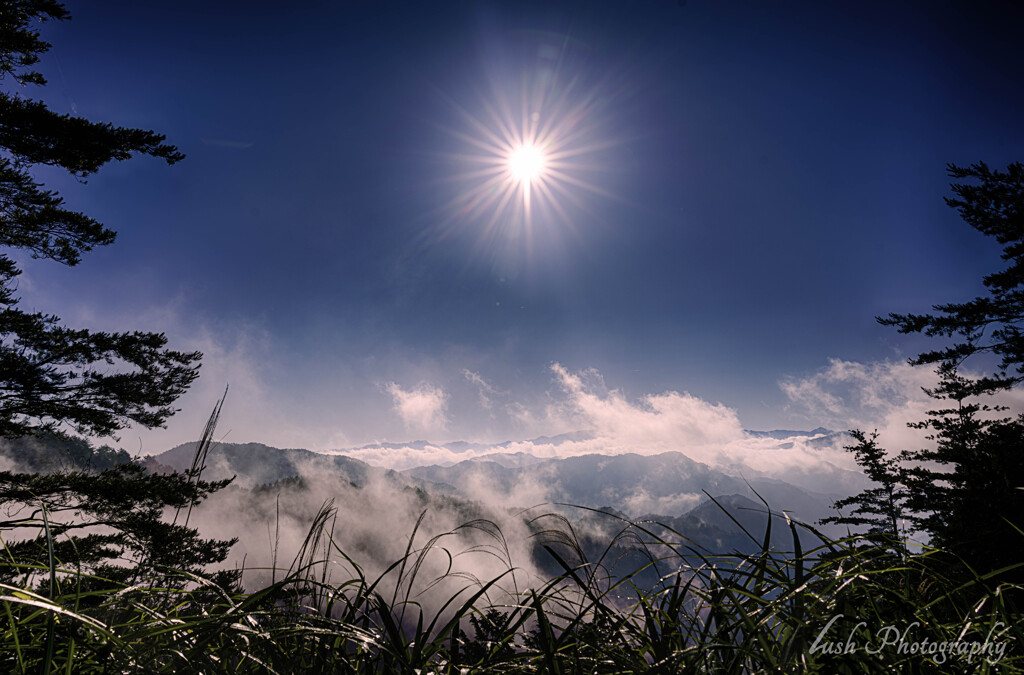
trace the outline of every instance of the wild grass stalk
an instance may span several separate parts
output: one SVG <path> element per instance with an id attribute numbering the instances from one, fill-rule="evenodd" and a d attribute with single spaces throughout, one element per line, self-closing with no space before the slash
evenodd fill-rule
<path id="1" fill-rule="evenodd" d="M 951 586 L 934 576 L 927 553 L 905 560 L 883 553 L 857 536 L 835 542 L 822 537 L 820 546 L 805 552 L 795 523 L 788 522 L 794 550 L 715 556 L 679 547 L 685 538 L 667 541 L 648 523 L 626 523 L 621 540 L 663 552 L 649 563 L 675 567 L 653 589 L 635 585 L 637 569 L 622 574 L 600 562 L 589 562 L 569 531 L 544 530 L 581 557 L 570 561 L 552 541 L 542 544 L 564 572 L 525 591 L 503 590 L 504 602 L 493 604 L 487 599 L 514 570 L 483 582 L 459 576 L 460 585 L 438 608 L 429 611 L 416 597 L 439 579 L 417 580 L 426 554 L 448 555 L 434 538 L 418 549 L 412 536 L 405 555 L 372 580 L 336 546 L 330 535 L 331 505 L 325 503 L 286 577 L 252 593 L 232 593 L 196 575 L 179 575 L 177 586 L 133 586 L 85 593 L 75 584 L 54 583 L 50 595 L 7 584 L 0 587 L 4 621 L 0 659 L 10 672 L 294 673 L 526 672 L 575 673 L 703 672 L 712 673 L 823 672 L 1022 672 L 1020 614 L 1007 592 L 1020 590 L 998 582 L 998 574 L 979 577 L 977 584 Z M 1004 651 L 974 655 L 912 653 L 878 633 L 891 627 L 910 643 L 1001 644 Z M 23 573 L 49 572 L 54 580 L 75 571 L 42 564 Z M 336 562 L 352 573 L 336 583 L 323 570 Z M 474 639 L 464 633 L 471 624 L 478 629 Z"/>

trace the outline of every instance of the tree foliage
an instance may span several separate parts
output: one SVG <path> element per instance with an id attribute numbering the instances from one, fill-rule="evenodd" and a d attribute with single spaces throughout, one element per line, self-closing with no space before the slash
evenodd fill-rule
<path id="1" fill-rule="evenodd" d="M 1010 388 L 1024 379 L 1024 335 L 1021 330 L 1024 319 L 1024 164 L 1014 162 L 1004 171 L 994 171 L 983 162 L 968 167 L 948 166 L 949 175 L 956 179 L 971 179 L 977 182 L 952 184 L 955 197 L 945 199 L 948 205 L 958 210 L 963 220 L 981 233 L 994 238 L 1003 247 L 1001 258 L 1009 263 L 1005 269 L 988 275 L 983 280 L 989 294 L 961 303 L 935 304 L 933 314 L 891 314 L 877 320 L 884 325 L 895 326 L 900 333 L 921 333 L 934 337 L 953 338 L 953 343 L 942 348 L 925 352 L 910 361 L 917 365 L 938 364 L 949 370 L 958 368 L 968 357 L 989 352 L 999 358 L 998 371 L 989 376 L 969 383 L 958 383 L 969 387 L 967 394 Z"/>
<path id="2" fill-rule="evenodd" d="M 835 502 L 833 506 L 841 510 L 853 507 L 849 515 L 826 517 L 822 522 L 868 527 L 869 533 L 884 537 L 901 552 L 905 550 L 900 540 L 904 508 L 908 493 L 901 480 L 899 460 L 889 456 L 886 450 L 877 444 L 877 432 L 868 435 L 858 429 L 851 432 L 856 443 L 845 448 L 855 454 L 856 460 L 867 476 L 876 486 L 865 490 L 859 494 Z"/>
<path id="3" fill-rule="evenodd" d="M 108 435 L 134 422 L 147 427 L 159 426 L 174 412 L 173 403 L 196 378 L 200 353 L 168 350 L 164 334 L 141 332 L 98 332 L 68 328 L 56 316 L 19 309 L 15 283 L 20 270 L 9 253 L 0 253 L 0 436 L 15 437 L 38 429 L 51 430 L 64 426 L 88 435 Z M 36 180 L 32 168 L 42 166 L 61 168 L 82 179 L 109 162 L 146 154 L 173 164 L 184 156 L 154 131 L 119 127 L 54 112 L 42 102 L 23 97 L 20 91 L 0 91 L 0 246 L 71 266 L 80 262 L 83 253 L 114 242 L 115 233 L 87 215 L 66 208 L 62 197 Z M 28 85 L 45 85 L 45 78 L 32 68 L 51 45 L 41 40 L 35 23 L 68 18 L 66 8 L 52 0 L 16 0 L 0 7 L 0 80 L 12 81 L 20 89 Z"/>
<path id="4" fill-rule="evenodd" d="M 19 568 L 55 558 L 64 569 L 82 571 L 113 582 L 151 582 L 169 568 L 202 575 L 209 565 L 223 562 L 234 540 L 203 539 L 187 522 L 193 506 L 230 482 L 203 482 L 200 477 L 220 404 L 215 409 L 190 472 L 153 475 L 118 451 L 94 452 L 86 440 L 66 435 L 65 428 L 84 435 L 106 436 L 133 423 L 148 427 L 160 426 L 175 411 L 172 405 L 196 378 L 200 353 L 169 350 L 164 334 L 144 332 L 99 332 L 65 327 L 57 316 L 20 310 L 15 283 L 20 271 L 12 250 L 72 267 L 79 263 L 83 254 L 114 241 L 115 233 L 87 215 L 66 208 L 62 197 L 35 179 L 37 167 L 56 167 L 82 180 L 108 163 L 146 154 L 175 164 L 184 156 L 154 131 L 118 127 L 52 111 L 43 103 L 21 95 L 23 87 L 45 85 L 45 78 L 32 68 L 51 45 L 41 40 L 36 24 L 68 18 L 68 11 L 56 0 L 11 0 L 0 3 L 0 80 L 16 86 L 0 92 L 0 272 L 0 438 L 18 439 L 33 434 L 33 451 L 13 457 L 27 472 L 0 471 L 0 530 L 4 535 L 4 559 L 0 565 L 0 579 L 8 580 Z M 214 577 L 226 584 L 238 579 L 237 573 L 221 572 Z M 70 459 L 73 466 L 47 466 L 48 458 Z M 173 509 L 176 517 L 168 523 L 166 510 Z"/>
<path id="5" fill-rule="evenodd" d="M 40 474 L 0 472 L 0 501 L 4 506 L 4 519 L 0 521 L 0 528 L 8 539 L 5 550 L 9 570 L 42 559 L 51 540 L 55 556 L 63 565 L 112 581 L 135 583 L 152 580 L 154 571 L 173 569 L 201 575 L 207 565 L 223 562 L 235 541 L 202 539 L 196 530 L 181 522 L 165 522 L 164 511 L 167 507 L 181 511 L 227 485 L 230 481 L 208 482 L 189 480 L 180 474 L 161 475 L 149 473 L 138 464 L 129 462 L 98 472 L 77 470 Z M 44 536 L 44 510 L 49 527 L 49 537 Z"/>
<path id="6" fill-rule="evenodd" d="M 949 366 L 943 365 L 939 367 L 941 385 L 928 393 L 943 406 L 929 412 L 928 420 L 911 425 L 932 431 L 933 447 L 900 452 L 899 477 L 907 492 L 906 517 L 917 529 L 929 533 L 932 545 L 950 551 L 981 574 L 1024 561 L 1024 496 L 1024 417 L 993 419 L 990 413 L 1001 409 L 983 404 L 977 399 L 978 381 L 961 375 Z M 1024 578 L 1024 568 L 1016 572 L 1017 578 Z"/>
<path id="7" fill-rule="evenodd" d="M 17 466 L 20 471 L 35 473 L 68 470 L 101 471 L 132 461 L 132 457 L 127 451 L 106 445 L 95 447 L 87 439 L 62 433 L 51 433 L 41 432 L 31 436 L 0 441 L 0 457 L 6 457 L 8 467 Z"/>
<path id="8" fill-rule="evenodd" d="M 1024 380 L 1024 336 L 1021 331 L 1024 314 L 1024 165 L 1015 162 L 1005 171 L 992 171 L 983 162 L 966 168 L 949 165 L 949 176 L 971 182 L 951 185 L 955 196 L 946 200 L 974 229 L 996 239 L 1003 247 L 1002 258 L 1009 266 L 983 278 L 990 294 L 966 302 L 934 305 L 934 314 L 890 314 L 879 323 L 895 327 L 902 333 L 918 332 L 949 341 L 945 346 L 921 353 L 909 361 L 912 365 L 934 365 L 940 381 L 936 388 L 925 392 L 938 403 L 925 420 L 909 423 L 912 427 L 929 430 L 933 447 L 903 450 L 893 457 L 860 431 L 852 432 L 858 443 L 848 449 L 857 453 L 857 461 L 877 486 L 835 504 L 840 508 L 854 506 L 853 515 L 828 519 L 833 522 L 865 525 L 897 537 L 897 522 L 905 520 L 913 529 L 928 534 L 930 543 L 957 556 L 980 574 L 1024 562 L 1024 415 L 1014 418 L 998 416 L 1007 409 L 986 402 L 986 396 L 1011 388 Z M 962 366 L 970 357 L 987 354 L 997 356 L 995 372 L 979 377 L 965 376 Z M 1024 567 L 1013 574 L 1024 579 Z"/>
<path id="9" fill-rule="evenodd" d="M 193 507 L 234 480 L 208 481 L 201 479 L 224 398 L 216 405 L 194 451 L 191 465 L 186 472 L 153 473 L 124 454 L 105 447 L 93 449 L 87 440 L 48 435 L 17 441 L 14 446 L 36 445 L 30 465 L 52 465 L 53 460 L 60 462 L 55 471 L 26 472 L 0 471 L 0 532 L 3 536 L 3 556 L 0 560 L 0 581 L 10 581 L 20 570 L 52 557 L 62 569 L 86 574 L 107 584 L 153 584 L 180 572 L 207 578 L 224 587 L 237 587 L 242 572 L 235 570 L 210 571 L 208 567 L 223 563 L 236 540 L 205 539 L 189 523 Z"/>

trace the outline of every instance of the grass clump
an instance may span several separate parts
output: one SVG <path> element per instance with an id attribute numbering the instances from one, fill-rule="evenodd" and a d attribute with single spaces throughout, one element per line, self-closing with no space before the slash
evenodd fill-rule
<path id="1" fill-rule="evenodd" d="M 693 548 L 683 536 L 656 524 L 621 521 L 618 537 L 595 559 L 589 561 L 567 519 L 550 515 L 535 519 L 536 546 L 558 563 L 563 573 L 520 590 L 513 571 L 482 581 L 460 573 L 421 579 L 426 556 L 452 557 L 441 535 L 416 548 L 414 532 L 402 557 L 373 579 L 333 541 L 334 506 L 327 502 L 316 516 L 300 551 L 282 578 L 254 592 L 225 588 L 201 575 L 159 570 L 163 585 L 102 583 L 51 558 L 34 565 L 5 561 L 5 576 L 17 575 L 21 583 L 0 585 L 0 667 L 11 673 L 567 673 L 1024 672 L 1019 587 L 1001 580 L 998 572 L 964 583 L 943 573 L 950 563 L 939 550 L 903 555 L 885 542 L 858 536 L 835 541 L 817 534 L 814 549 L 801 545 L 812 528 L 785 521 L 793 546 L 788 552 L 770 548 L 772 520 L 764 533 L 748 534 L 765 545 L 753 553 L 715 555 Z M 647 564 L 624 569 L 611 556 L 627 547 L 644 553 Z M 491 536 L 497 551 L 505 547 L 499 528 L 484 520 L 463 526 Z M 422 599 L 441 583 L 454 589 L 435 607 Z M 636 582 L 653 569 L 660 573 L 653 587 Z"/>

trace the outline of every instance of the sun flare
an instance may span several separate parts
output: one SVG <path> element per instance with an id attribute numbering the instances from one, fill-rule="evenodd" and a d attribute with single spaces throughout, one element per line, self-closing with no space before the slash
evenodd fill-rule
<path id="1" fill-rule="evenodd" d="M 518 85 L 501 78 L 494 79 L 488 96 L 466 107 L 451 100 L 453 111 L 457 113 L 451 126 L 443 127 L 457 144 L 449 156 L 455 168 L 447 179 L 454 187 L 450 200 L 442 208 L 446 216 L 433 233 L 459 228 L 477 238 L 480 254 L 498 257 L 525 252 L 529 257 L 567 249 L 573 236 L 582 236 L 582 225 L 595 219 L 595 206 L 605 199 L 614 197 L 603 184 L 603 176 L 611 165 L 611 152 L 620 143 L 604 110 L 606 82 L 583 85 L 583 75 L 571 63 L 548 60 L 524 74 Z"/>
<path id="2" fill-rule="evenodd" d="M 546 163 L 545 155 L 542 149 L 534 145 L 521 145 L 510 151 L 508 159 L 508 169 L 513 179 L 520 184 L 530 183 L 542 177 Z"/>

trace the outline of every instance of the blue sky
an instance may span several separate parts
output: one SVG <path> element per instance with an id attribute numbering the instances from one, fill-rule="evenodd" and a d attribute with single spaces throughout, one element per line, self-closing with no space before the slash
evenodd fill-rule
<path id="1" fill-rule="evenodd" d="M 946 163 L 1004 165 L 1024 158 L 1021 11 L 1008 3 L 624 2 L 376 2 L 71 2 L 72 20 L 43 27 L 54 47 L 41 64 L 50 85 L 32 92 L 59 111 L 161 131 L 188 156 L 175 167 L 145 158 L 106 167 L 86 184 L 41 172 L 69 201 L 119 232 L 118 241 L 67 270 L 45 261 L 27 263 L 21 289 L 26 305 L 59 314 L 72 326 L 166 331 L 177 349 L 199 348 L 207 353 L 201 378 L 165 431 L 128 430 L 120 437 L 125 447 L 155 453 L 195 435 L 221 389 L 232 386 L 221 425 L 229 440 L 326 449 L 382 440 L 442 439 L 501 440 L 569 430 L 575 423 L 567 377 L 583 377 L 601 396 L 651 411 L 649 397 L 675 391 L 732 411 L 743 427 L 758 429 L 872 421 L 815 409 L 801 384 L 822 383 L 837 361 L 893 370 L 924 343 L 875 325 L 873 316 L 971 297 L 981 291 L 980 277 L 998 265 L 997 247 L 962 223 L 946 205 Z M 488 193 L 475 170 L 501 158 L 481 147 L 503 124 L 518 130 L 535 115 L 563 159 L 548 200 L 536 189 L 527 219 L 517 190 L 506 208 L 471 208 L 468 200 Z"/>

